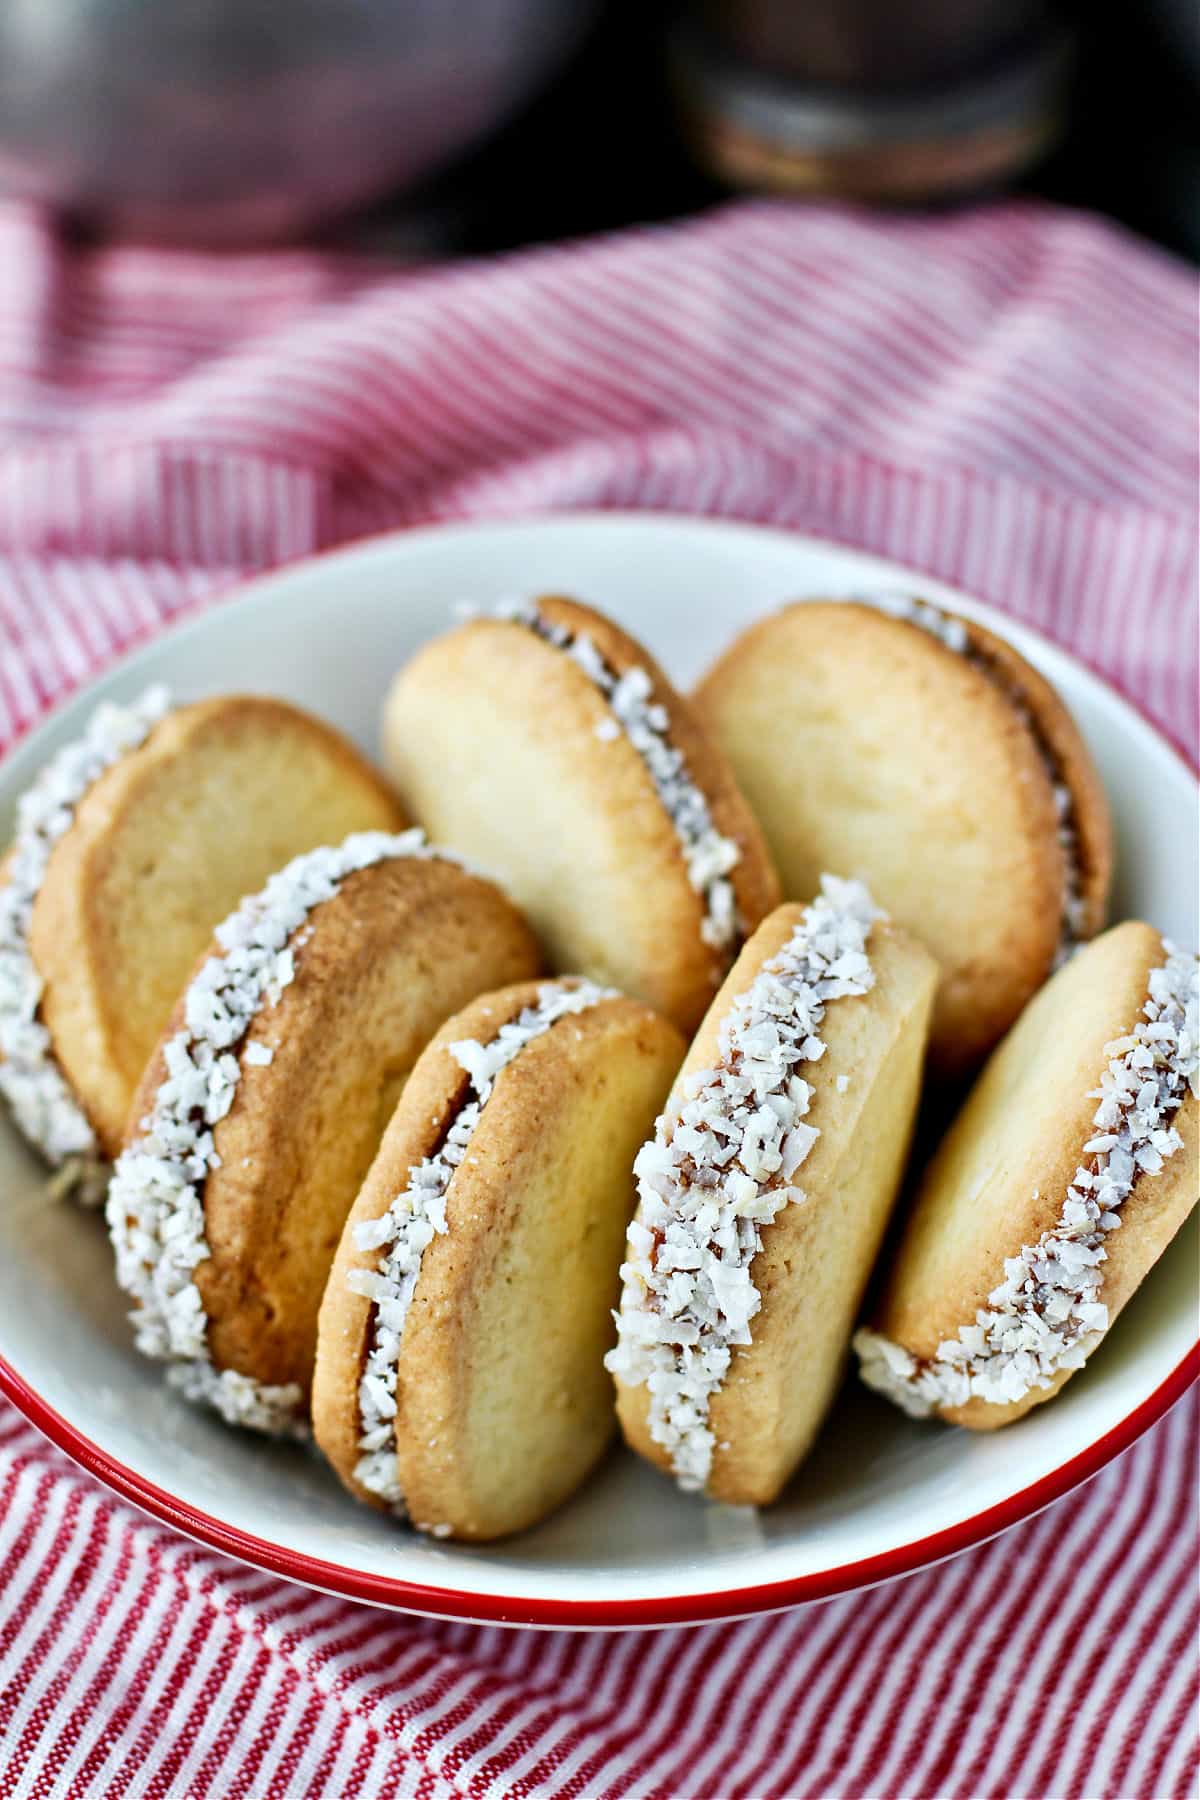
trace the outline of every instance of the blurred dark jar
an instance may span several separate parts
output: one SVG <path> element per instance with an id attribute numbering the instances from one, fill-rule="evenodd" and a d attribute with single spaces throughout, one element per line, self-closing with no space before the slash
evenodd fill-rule
<path id="1" fill-rule="evenodd" d="M 735 185 L 886 201 L 946 199 L 1009 179 L 1036 160 L 1060 134 L 1071 61 L 1071 37 L 1048 0 L 694 0 L 682 18 L 673 43 L 673 74 L 685 128 L 699 156 L 715 174 Z"/>
<path id="2" fill-rule="evenodd" d="M 0 0 L 0 191 L 54 204 L 112 231 L 185 242 L 232 243 L 288 236 L 427 175 L 504 121 L 564 60 L 587 24 L 596 0 Z"/>

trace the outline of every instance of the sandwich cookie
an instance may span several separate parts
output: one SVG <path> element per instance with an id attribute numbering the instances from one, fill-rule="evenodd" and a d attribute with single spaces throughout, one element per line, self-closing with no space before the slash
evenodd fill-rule
<path id="1" fill-rule="evenodd" d="M 696 1028 L 744 937 L 778 900 L 778 884 L 764 841 L 722 755 L 645 650 L 601 614 L 564 598 L 548 598 L 501 608 L 501 616 L 476 619 L 424 648 L 397 676 L 385 708 L 385 761 L 409 806 L 434 835 L 493 869 L 528 915 L 547 949 L 551 967 L 611 983 L 657 1007 L 688 1033 Z"/>
<path id="2" fill-rule="evenodd" d="M 923 1178 L 874 1320 L 854 1339 L 864 1380 L 911 1414 L 983 1429 L 1004 1425 L 1053 1396 L 1086 1360 L 1184 1221 L 1197 1199 L 1200 1042 L 1200 975 L 1196 958 L 1172 948 L 1148 925 L 1128 921 L 1099 937 L 1058 972 L 1034 1000 L 989 1062 Z"/>
<path id="3" fill-rule="evenodd" d="M 498 889 L 425 845 L 421 831 L 359 834 L 294 859 L 217 929 L 215 945 L 185 990 L 134 1099 L 128 1142 L 114 1169 L 106 1209 L 120 1284 L 137 1302 L 131 1318 L 139 1350 L 173 1364 L 169 1377 L 189 1397 L 209 1402 L 230 1422 L 273 1432 L 299 1424 L 311 1378 L 319 1301 L 342 1228 L 404 1080 L 438 1025 L 474 993 L 536 971 L 539 953 L 526 924 Z"/>
<path id="4" fill-rule="evenodd" d="M 442 1028 L 411 1075 L 347 1225 L 322 1305 L 313 1402 L 315 1437 L 348 1490 L 366 1502 L 407 1514 L 418 1528 L 437 1535 L 485 1541 L 533 1525 L 569 1496 L 597 1460 L 614 1431 L 612 1392 L 602 1361 L 611 1342 L 621 1250 L 633 1201 L 632 1159 L 667 1093 L 686 1047 L 673 1026 L 642 1004 L 577 978 L 515 987 L 479 999 Z"/>
<path id="5" fill-rule="evenodd" d="M 356 830 L 397 830 L 406 822 L 393 795 L 349 743 L 317 720 L 277 699 L 227 695 L 171 710 L 166 689 L 155 686 L 129 705 L 100 705 L 81 739 L 57 752 L 19 803 L 15 841 L 0 870 L 0 1081 L 21 1130 L 52 1164 L 71 1163 L 64 1186 L 88 1167 L 103 1192 L 99 1160 L 117 1154 L 132 1095 L 172 1005 L 219 919 L 294 854 Z"/>
<path id="6" fill-rule="evenodd" d="M 1113 858 L 1109 814 L 1100 780 L 1078 730 L 1052 687 L 1009 645 L 975 623 L 904 595 L 867 600 L 795 603 L 749 628 L 705 677 L 695 696 L 763 825 L 790 898 L 811 893 L 820 868 L 837 866 L 861 877 L 893 918 L 923 940 L 942 966 L 931 1041 L 932 1066 L 945 1076 L 968 1072 L 994 1046 L 1057 963 L 1102 926 Z"/>
<path id="7" fill-rule="evenodd" d="M 653 1137 L 637 1156 L 639 1207 L 629 1233 L 616 1348 L 609 1357 L 625 1438 L 636 1451 L 675 1476 L 681 1488 L 737 1505 L 772 1502 L 810 1446 L 835 1392 L 856 1315 L 903 1172 L 915 1113 L 937 970 L 928 952 L 878 912 L 863 885 L 825 876 L 820 896 L 808 906 L 784 905 L 767 919 L 744 949 L 694 1043 Z"/>

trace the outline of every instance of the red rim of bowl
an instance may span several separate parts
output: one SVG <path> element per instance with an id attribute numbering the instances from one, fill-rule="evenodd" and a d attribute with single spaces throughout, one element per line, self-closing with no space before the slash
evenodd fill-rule
<path id="1" fill-rule="evenodd" d="M 34 1427 L 87 1472 L 150 1515 L 210 1547 L 265 1571 L 351 1600 L 440 1618 L 548 1628 L 614 1629 L 697 1624 L 746 1616 L 826 1599 L 911 1574 L 981 1544 L 1029 1518 L 1094 1476 L 1160 1420 L 1200 1376 L 1199 1340 L 1154 1391 L 1100 1439 L 1044 1477 L 986 1509 L 940 1531 L 874 1556 L 796 1578 L 711 1593 L 609 1602 L 561 1600 L 477 1593 L 378 1576 L 286 1549 L 233 1527 L 187 1504 L 112 1457 L 62 1417 L 0 1355 L 0 1390 Z M 838 549 L 884 561 L 891 560 L 821 533 L 789 533 L 757 521 L 735 518 L 709 519 L 648 509 L 564 510 L 500 520 L 452 520 L 443 524 L 461 529 L 527 525 L 567 519 L 632 519 L 721 526 L 816 538 Z M 1020 628 L 1073 660 L 1150 729 L 1194 779 L 1198 765 L 1173 735 L 1083 658 L 1023 621 Z M 235 600 L 288 571 L 410 535 L 412 529 L 384 531 L 316 552 L 256 575 L 211 599 L 216 606 Z M 197 616 L 190 608 L 176 622 L 132 639 L 113 667 Z M 53 706 L 19 732 L 9 750 L 56 710 Z M 937 576 L 938 586 L 955 586 Z"/>
<path id="2" fill-rule="evenodd" d="M 694 1624 L 735 1618 L 829 1598 L 906 1575 L 978 1545 L 1030 1517 L 1095 1474 L 1159 1420 L 1200 1375 L 1200 1347 L 1198 1343 L 1152 1393 L 1102 1438 L 1037 1482 L 970 1518 L 906 1545 L 829 1570 L 760 1585 L 702 1594 L 611 1602 L 560 1600 L 478 1593 L 411 1582 L 352 1569 L 286 1549 L 232 1527 L 176 1498 L 101 1449 L 59 1415 L 0 1356 L 0 1388 L 36 1428 L 89 1473 L 154 1517 L 217 1550 L 271 1573 L 356 1601 L 447 1618 L 513 1625 L 606 1629 Z"/>

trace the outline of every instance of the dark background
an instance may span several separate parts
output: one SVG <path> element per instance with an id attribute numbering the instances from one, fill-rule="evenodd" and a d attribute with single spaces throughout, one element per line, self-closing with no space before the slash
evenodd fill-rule
<path id="1" fill-rule="evenodd" d="M 476 253 L 688 214 L 728 195 L 690 162 L 678 138 L 653 27 L 655 8 L 644 0 L 613 0 L 568 71 L 519 121 L 403 205 L 380 208 L 367 220 L 367 238 L 387 239 L 419 222 L 418 239 L 431 232 L 447 249 Z M 1008 189 L 1107 214 L 1178 253 L 1200 263 L 1200 92 L 1192 81 L 1185 52 L 1159 10 L 1136 4 L 1082 9 L 1066 136 L 1042 164 Z"/>

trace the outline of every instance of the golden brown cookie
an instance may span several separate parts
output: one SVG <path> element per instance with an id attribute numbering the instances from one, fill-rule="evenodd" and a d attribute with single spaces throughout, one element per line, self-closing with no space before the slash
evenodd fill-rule
<path id="1" fill-rule="evenodd" d="M 1007 1423 L 1054 1395 L 1087 1358 L 1185 1219 L 1197 1199 L 1197 1078 L 1200 1037 L 1200 989 L 1196 958 L 1174 950 L 1148 925 L 1127 921 L 1080 950 L 1037 995 L 985 1068 L 923 1179 L 871 1328 L 855 1335 L 864 1379 L 917 1417 L 935 1411 L 950 1421 L 984 1430 Z"/>
<path id="2" fill-rule="evenodd" d="M 822 895 L 806 908 L 786 904 L 770 916 L 744 948 L 688 1055 L 656 1134 L 638 1155 L 639 1208 L 629 1234 L 617 1349 L 607 1361 L 617 1380 L 619 1416 L 628 1444 L 690 1489 L 733 1504 L 765 1504 L 775 1499 L 810 1446 L 835 1392 L 856 1315 L 902 1175 L 915 1114 L 937 968 L 920 944 L 878 914 L 862 884 L 824 878 Z"/>
<path id="3" fill-rule="evenodd" d="M 824 867 L 860 876 L 895 920 L 921 938 L 942 966 L 931 1043 L 932 1066 L 951 1076 L 970 1069 L 994 1046 L 1064 953 L 1102 926 L 1111 871 L 1111 832 L 1106 799 L 1092 760 L 1067 710 L 1047 682 L 1010 646 L 980 626 L 920 601 L 884 596 L 873 602 L 805 602 L 786 607 L 745 631 L 705 677 L 695 697 L 761 821 L 790 898 L 807 895 Z"/>
<path id="4" fill-rule="evenodd" d="M 223 696 L 170 710 L 165 689 L 154 688 L 127 707 L 100 706 L 82 739 L 59 751 L 20 803 L 15 844 L 4 864 L 0 908 L 0 1083 L 24 1132 L 52 1162 L 116 1154 L 133 1090 L 190 969 L 219 921 L 238 901 L 299 852 L 358 830 L 399 830 L 405 822 L 398 802 L 354 747 L 320 721 L 282 701 L 261 696 Z"/>
<path id="5" fill-rule="evenodd" d="M 778 882 L 760 831 L 720 752 L 643 648 L 599 613 L 568 600 L 547 597 L 468 624 L 424 647 L 398 674 L 385 707 L 385 761 L 407 802 L 433 835 L 495 871 L 527 913 L 547 948 L 552 967 L 611 983 L 649 1002 L 690 1032 L 699 1022 L 743 938 L 778 900 Z"/>
<path id="6" fill-rule="evenodd" d="M 364 833 L 296 858 L 218 928 L 215 944 L 184 993 L 135 1095 L 126 1147 L 116 1164 L 106 1206 L 120 1283 L 138 1303 L 132 1317 L 140 1350 L 174 1364 L 170 1375 L 189 1397 L 210 1401 L 228 1420 L 266 1430 L 286 1429 L 300 1419 L 311 1378 L 319 1302 L 342 1228 L 405 1078 L 439 1024 L 474 993 L 537 970 L 539 951 L 525 922 L 498 889 L 424 846 L 422 832 Z"/>
<path id="7" fill-rule="evenodd" d="M 685 1052 L 677 1030 L 646 1006 L 586 982 L 569 980 L 518 986 L 480 999 L 445 1025 L 416 1066 L 350 1217 L 322 1304 L 313 1404 L 316 1439 L 350 1492 L 375 1505 L 406 1509 L 414 1524 L 439 1536 L 486 1540 L 531 1526 L 568 1497 L 600 1456 L 616 1425 L 603 1355 L 611 1343 L 621 1249 L 633 1200 L 632 1162 Z"/>

